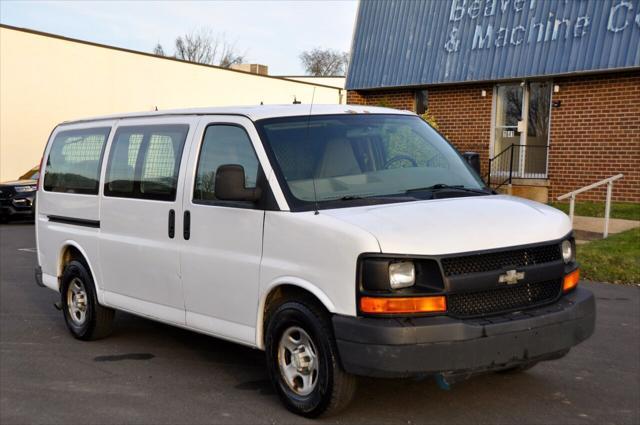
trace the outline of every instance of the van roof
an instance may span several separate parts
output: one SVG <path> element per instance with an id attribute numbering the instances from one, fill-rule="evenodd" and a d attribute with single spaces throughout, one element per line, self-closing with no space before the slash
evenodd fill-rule
<path id="1" fill-rule="evenodd" d="M 413 113 L 409 111 L 403 111 L 395 109 L 371 106 L 315 104 L 312 107 L 308 104 L 289 104 L 285 105 L 268 105 L 246 106 L 213 107 L 203 108 L 179 109 L 107 115 L 68 121 L 63 124 L 67 124 L 104 120 L 176 115 L 239 115 L 244 116 L 254 121 L 267 118 L 273 118 L 291 116 L 296 116 L 313 115 L 344 114 L 364 114 L 368 113 L 379 114 L 401 114 L 408 115 Z"/>

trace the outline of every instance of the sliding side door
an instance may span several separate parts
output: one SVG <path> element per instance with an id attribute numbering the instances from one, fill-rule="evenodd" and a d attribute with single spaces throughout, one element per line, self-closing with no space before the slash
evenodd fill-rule
<path id="1" fill-rule="evenodd" d="M 185 324 L 184 301 L 180 273 L 178 228 L 181 224 L 182 212 L 182 194 L 189 141 L 196 125 L 197 118 L 171 117 L 120 121 L 116 128 L 108 154 L 101 200 L 101 222 L 100 255 L 105 293 L 105 301 L 108 305 L 177 324 Z"/>

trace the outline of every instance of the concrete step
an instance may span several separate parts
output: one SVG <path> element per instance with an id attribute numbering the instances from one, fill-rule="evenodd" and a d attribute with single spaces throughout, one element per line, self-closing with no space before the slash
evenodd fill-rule
<path id="1" fill-rule="evenodd" d="M 547 186 L 539 185 L 512 184 L 511 186 L 507 185 L 502 186 L 496 190 L 501 193 L 520 197 L 536 201 L 543 203 L 547 203 L 549 199 L 548 194 L 549 191 Z"/>

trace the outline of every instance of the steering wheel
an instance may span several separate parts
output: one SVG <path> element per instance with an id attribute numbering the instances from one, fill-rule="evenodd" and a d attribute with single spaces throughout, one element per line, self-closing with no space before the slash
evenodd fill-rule
<path id="1" fill-rule="evenodd" d="M 414 167 L 418 167 L 418 165 L 415 159 L 410 156 L 402 154 L 394 156 L 384 163 L 383 167 L 385 169 L 389 169 L 391 164 L 395 162 L 401 161 L 404 160 L 409 161 L 412 165 Z"/>

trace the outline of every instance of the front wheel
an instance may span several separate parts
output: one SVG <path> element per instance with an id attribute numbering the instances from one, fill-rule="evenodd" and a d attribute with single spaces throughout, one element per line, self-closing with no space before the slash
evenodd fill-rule
<path id="1" fill-rule="evenodd" d="M 356 388 L 356 378 L 346 373 L 341 367 L 330 321 L 327 314 L 310 301 L 297 300 L 282 303 L 270 314 L 265 343 L 267 363 L 269 374 L 279 396 L 287 408 L 294 413 L 308 417 L 334 414 L 345 408 L 352 399 Z"/>

